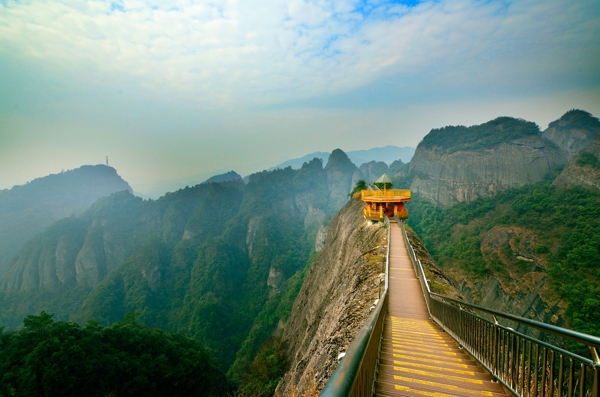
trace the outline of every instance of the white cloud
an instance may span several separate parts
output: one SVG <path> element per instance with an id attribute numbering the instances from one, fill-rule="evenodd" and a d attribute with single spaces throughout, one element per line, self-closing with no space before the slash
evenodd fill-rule
<path id="1" fill-rule="evenodd" d="M 600 68 L 598 38 L 600 34 L 599 5 L 595 1 L 528 0 L 511 2 L 481 2 L 473 0 L 424 2 L 412 8 L 380 1 L 358 10 L 354 1 L 248 1 L 224 0 L 211 2 L 177 1 L 170 3 L 130 0 L 119 3 L 69 0 L 65 1 L 37 1 L 0 6 L 0 53 L 29 58 L 85 76 L 92 64 L 98 71 L 97 80 L 106 72 L 129 75 L 166 96 L 191 98 L 207 105 L 237 106 L 242 103 L 267 104 L 347 92 L 388 76 L 428 72 L 426 79 L 451 88 L 491 84 L 495 81 L 515 85 L 537 79 L 551 79 L 559 75 L 592 73 Z"/>

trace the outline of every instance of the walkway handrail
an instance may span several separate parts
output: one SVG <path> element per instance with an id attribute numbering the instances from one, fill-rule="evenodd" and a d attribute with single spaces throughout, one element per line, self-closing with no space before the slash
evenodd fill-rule
<path id="1" fill-rule="evenodd" d="M 451 336 L 502 384 L 516 396 L 529 397 L 600 397 L 600 338 L 529 319 L 497 311 L 431 292 L 422 265 L 410 243 L 403 222 L 397 219 L 402 230 L 413 266 L 421 284 L 430 316 L 435 322 Z M 585 345 L 590 351 L 592 360 L 518 332 L 497 322 L 499 317 Z M 493 322 L 476 314 L 473 310 L 485 312 L 492 317 Z"/>
<path id="2" fill-rule="evenodd" d="M 342 360 L 321 392 L 319 397 L 364 397 L 372 395 L 376 371 L 379 358 L 379 353 L 383 331 L 383 321 L 387 312 L 388 304 L 388 284 L 390 241 L 391 236 L 389 220 L 386 216 L 385 222 L 388 228 L 386 261 L 385 266 L 385 287 L 377 305 L 355 338 Z"/>

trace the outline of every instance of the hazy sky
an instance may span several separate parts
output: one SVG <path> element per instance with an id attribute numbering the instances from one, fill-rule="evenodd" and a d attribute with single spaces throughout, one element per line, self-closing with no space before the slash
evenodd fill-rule
<path id="1" fill-rule="evenodd" d="M 156 181 L 178 179 L 231 168 L 244 175 L 313 151 L 352 150 L 389 145 L 414 146 L 433 128 L 456 124 L 473 125 L 504 115 L 535 121 L 543 128 L 571 108 L 582 108 L 600 117 L 600 2 L 596 0 L 455 1 L 234 1 L 88 1 L 0 0 L 0 188 L 8 188 L 37 177 L 86 164 L 104 163 L 104 156 L 135 189 Z"/>

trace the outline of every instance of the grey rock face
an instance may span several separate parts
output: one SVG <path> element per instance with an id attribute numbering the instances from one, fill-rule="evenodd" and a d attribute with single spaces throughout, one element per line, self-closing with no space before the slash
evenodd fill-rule
<path id="1" fill-rule="evenodd" d="M 267 284 L 268 286 L 273 288 L 273 292 L 278 292 L 280 287 L 284 280 L 284 275 L 282 271 L 271 266 L 269 270 L 269 276 L 268 274 Z"/>
<path id="2" fill-rule="evenodd" d="M 249 258 L 253 258 L 253 251 L 254 243 L 258 229 L 260 225 L 262 218 L 261 216 L 255 216 L 250 218 L 248 225 L 248 229 L 246 235 L 246 244 Z"/>
<path id="3" fill-rule="evenodd" d="M 325 171 L 327 179 L 327 183 L 330 190 L 329 199 L 326 212 L 330 214 L 334 214 L 348 201 L 348 195 L 352 189 L 352 178 L 354 174 L 358 169 L 350 160 L 346 154 L 341 149 L 337 149 L 332 152 L 329 158 Z"/>
<path id="4" fill-rule="evenodd" d="M 372 162 L 362 164 L 359 168 L 359 170 L 362 174 L 364 180 L 368 183 L 372 183 L 382 175 L 389 172 L 389 169 L 386 163 L 382 162 L 370 161 Z"/>
<path id="5" fill-rule="evenodd" d="M 600 168 L 594 166 L 590 164 L 580 164 L 575 157 L 570 163 L 556 179 L 553 184 L 560 187 L 567 187 L 580 186 L 589 190 L 600 192 Z M 600 134 L 598 134 L 582 151 L 581 153 L 588 153 L 592 155 L 597 159 L 600 159 Z"/>
<path id="6" fill-rule="evenodd" d="M 321 226 L 317 234 L 315 241 L 315 251 L 317 252 L 321 252 L 325 245 L 327 238 L 327 234 L 329 230 L 329 226 L 323 226 L 325 225 Z"/>
<path id="7" fill-rule="evenodd" d="M 369 308 L 377 297 L 377 286 L 381 279 L 381 262 L 385 260 L 385 239 L 387 235 L 386 229 L 379 224 L 370 224 L 363 219 L 362 212 L 363 203 L 358 199 L 353 199 L 336 215 L 329 230 L 328 242 L 317 260 L 312 266 L 293 306 L 293 311 L 284 331 L 283 338 L 288 346 L 287 353 L 291 369 L 285 374 L 276 391 L 275 396 L 305 395 L 321 389 L 336 367 L 338 353 L 346 351 L 369 313 Z"/>
<path id="8" fill-rule="evenodd" d="M 418 148 L 410 165 L 410 173 L 415 176 L 410 188 L 438 206 L 448 206 L 461 202 L 470 202 L 479 197 L 491 197 L 501 190 L 518 187 L 543 180 L 544 176 L 558 165 L 565 164 L 566 158 L 558 149 L 536 136 L 531 136 L 504 143 L 489 149 L 474 151 L 459 151 L 449 154 L 433 149 Z"/>
<path id="9" fill-rule="evenodd" d="M 83 284 L 92 287 L 96 286 L 102 279 L 106 273 L 104 253 L 104 245 L 102 239 L 102 232 L 99 225 L 93 225 L 89 231 L 84 244 L 78 254 L 75 262 L 76 276 L 77 283 Z"/>
<path id="10" fill-rule="evenodd" d="M 600 131 L 600 122 L 590 114 L 584 111 L 578 110 L 571 110 L 564 115 L 558 120 L 551 123 L 547 129 L 543 131 L 542 136 L 552 142 L 566 154 L 568 160 L 570 160 L 589 144 Z"/>

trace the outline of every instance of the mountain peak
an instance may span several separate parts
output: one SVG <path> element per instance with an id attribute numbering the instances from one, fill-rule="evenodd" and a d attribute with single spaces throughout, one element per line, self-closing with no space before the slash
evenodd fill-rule
<path id="1" fill-rule="evenodd" d="M 27 240 L 57 220 L 74 215 L 79 215 L 87 209 L 97 200 L 112 193 L 125 190 L 131 193 L 132 189 L 127 182 L 122 179 L 114 168 L 104 165 L 84 165 L 79 168 L 35 179 L 23 185 L 14 186 L 11 190 L 5 190 L 0 193 L 0 275 L 6 270 L 12 257 Z"/>
<path id="2" fill-rule="evenodd" d="M 459 151 L 473 151 L 485 149 L 497 146 L 498 144 L 521 138 L 538 135 L 540 131 L 536 123 L 510 117 L 499 117 L 495 119 L 485 123 L 468 127 L 460 125 L 458 126 L 448 126 L 437 129 L 432 129 L 428 135 L 424 137 L 418 147 L 430 149 L 437 146 L 447 153 L 453 153 Z"/>
<path id="3" fill-rule="evenodd" d="M 357 167 L 350 159 L 346 153 L 340 149 L 336 149 L 332 151 L 327 164 L 325 168 L 326 171 L 334 169 L 351 169 L 355 170 Z"/>
<path id="4" fill-rule="evenodd" d="M 600 133 L 600 120 L 584 110 L 572 109 L 564 114 L 561 118 L 550 123 L 547 129 L 543 131 L 542 136 L 556 145 L 566 155 L 569 160 L 573 158 L 593 140 L 595 136 Z"/>
<path id="5" fill-rule="evenodd" d="M 241 180 L 242 178 L 238 173 L 232 170 L 228 172 L 223 174 L 216 175 L 207 179 L 202 183 L 216 183 L 235 180 Z"/>
<path id="6" fill-rule="evenodd" d="M 586 111 L 578 109 L 571 109 L 564 114 L 560 119 L 554 121 L 549 124 L 549 128 L 554 127 L 563 126 L 568 126 L 569 128 L 592 129 L 596 129 L 600 128 L 600 120 L 592 115 L 592 114 Z"/>

